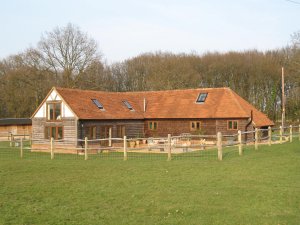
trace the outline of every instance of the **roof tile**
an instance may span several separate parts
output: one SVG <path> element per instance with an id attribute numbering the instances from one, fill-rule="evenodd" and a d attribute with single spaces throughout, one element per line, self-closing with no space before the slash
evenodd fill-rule
<path id="1" fill-rule="evenodd" d="M 268 126 L 274 124 L 268 117 L 238 95 L 229 88 L 207 88 L 180 90 L 158 91 L 134 92 L 114 92 L 92 91 L 73 89 L 55 88 L 61 96 L 72 109 L 77 116 L 81 119 L 149 119 L 160 118 L 164 119 L 187 118 L 249 118 L 253 110 L 253 120 L 256 126 Z M 204 103 L 196 103 L 199 93 L 209 93 Z M 103 104 L 105 111 L 101 111 L 92 101 L 94 98 Z M 130 110 L 122 103 L 126 99 L 132 106 L 134 110 Z M 146 100 L 146 112 L 143 111 L 144 97 Z"/>

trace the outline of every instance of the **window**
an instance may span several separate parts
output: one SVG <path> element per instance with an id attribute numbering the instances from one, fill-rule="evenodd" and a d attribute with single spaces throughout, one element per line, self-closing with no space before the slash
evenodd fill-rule
<path id="1" fill-rule="evenodd" d="M 227 129 L 230 130 L 237 130 L 238 128 L 238 121 L 234 120 L 231 120 L 227 121 Z"/>
<path id="2" fill-rule="evenodd" d="M 104 110 L 104 108 L 102 104 L 96 99 L 91 99 L 94 104 L 101 110 Z"/>
<path id="3" fill-rule="evenodd" d="M 55 139 L 56 140 L 63 139 L 63 127 L 62 127 L 48 126 L 50 127 L 45 127 L 45 139 L 50 139 L 51 137 Z"/>
<path id="4" fill-rule="evenodd" d="M 54 121 L 61 120 L 61 102 L 51 102 L 46 104 L 47 108 L 47 120 L 50 121 Z"/>
<path id="5" fill-rule="evenodd" d="M 118 138 L 122 138 L 126 135 L 125 132 L 125 126 L 123 125 L 117 125 L 117 136 Z"/>
<path id="6" fill-rule="evenodd" d="M 96 139 L 96 130 L 97 132 L 96 126 L 90 126 L 92 127 L 88 127 L 88 136 L 87 134 L 88 139 Z"/>
<path id="7" fill-rule="evenodd" d="M 201 122 L 199 121 L 191 121 L 190 124 L 190 131 L 196 131 L 201 130 Z"/>
<path id="8" fill-rule="evenodd" d="M 208 95 L 208 93 L 200 93 L 196 101 L 196 103 L 204 103 Z"/>
<path id="9" fill-rule="evenodd" d="M 148 128 L 151 130 L 157 130 L 157 122 L 150 121 L 148 124 Z"/>
<path id="10" fill-rule="evenodd" d="M 132 111 L 133 109 L 133 108 L 128 101 L 124 100 L 125 101 L 122 101 L 129 110 Z"/>

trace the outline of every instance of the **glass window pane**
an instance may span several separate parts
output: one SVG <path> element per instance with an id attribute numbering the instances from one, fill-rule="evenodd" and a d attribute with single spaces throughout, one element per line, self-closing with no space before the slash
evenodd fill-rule
<path id="1" fill-rule="evenodd" d="M 121 137 L 124 137 L 126 134 L 125 130 L 125 126 L 122 126 L 122 133 Z"/>
<path id="2" fill-rule="evenodd" d="M 149 122 L 149 129 L 152 130 L 152 122 Z"/>
<path id="3" fill-rule="evenodd" d="M 53 113 L 54 107 L 52 103 L 48 103 L 50 104 L 47 104 L 47 120 L 53 120 Z"/>
<path id="4" fill-rule="evenodd" d="M 237 129 L 237 121 L 234 121 L 234 129 Z"/>
<path id="5" fill-rule="evenodd" d="M 154 122 L 154 130 L 158 129 L 157 128 L 157 124 L 158 123 Z"/>
<path id="6" fill-rule="evenodd" d="M 232 129 L 232 121 L 229 121 L 228 126 L 229 129 Z"/>
<path id="7" fill-rule="evenodd" d="M 96 99 L 91 99 L 96 106 L 100 109 L 103 110 L 104 108 L 102 104 Z"/>
<path id="8" fill-rule="evenodd" d="M 133 110 L 133 108 L 129 102 L 125 100 L 125 101 L 122 102 L 126 105 L 125 106 L 130 110 Z"/>
<path id="9" fill-rule="evenodd" d="M 197 101 L 198 103 L 205 102 L 206 98 L 208 94 L 209 93 L 200 93 L 197 99 Z"/>
<path id="10" fill-rule="evenodd" d="M 51 138 L 52 136 L 55 140 L 56 138 L 56 127 L 51 127 Z"/>
<path id="11" fill-rule="evenodd" d="M 57 127 L 57 139 L 62 139 L 63 137 L 63 128 L 61 127 Z"/>
<path id="12" fill-rule="evenodd" d="M 55 120 L 61 120 L 61 103 L 56 103 L 55 106 Z"/>
<path id="13" fill-rule="evenodd" d="M 117 133 L 118 137 L 117 135 L 118 138 L 123 138 L 125 135 L 125 126 L 123 125 L 118 125 L 117 128 Z"/>
<path id="14" fill-rule="evenodd" d="M 96 139 L 96 127 L 93 127 L 92 130 L 92 138 L 95 139 Z"/>
<path id="15" fill-rule="evenodd" d="M 50 127 L 45 127 L 45 136 L 44 134 L 45 139 L 50 139 Z"/>
<path id="16" fill-rule="evenodd" d="M 195 123 L 198 125 L 196 126 L 198 131 L 200 128 L 200 122 Z"/>

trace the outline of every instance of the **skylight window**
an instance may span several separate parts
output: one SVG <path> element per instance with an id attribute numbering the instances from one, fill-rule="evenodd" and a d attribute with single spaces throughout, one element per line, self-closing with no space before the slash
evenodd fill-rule
<path id="1" fill-rule="evenodd" d="M 123 102 L 128 109 L 132 111 L 133 109 L 133 108 L 128 101 L 124 100 Z"/>
<path id="2" fill-rule="evenodd" d="M 208 93 L 200 93 L 196 101 L 196 103 L 204 103 L 207 97 Z"/>
<path id="3" fill-rule="evenodd" d="M 102 104 L 96 99 L 91 99 L 96 106 L 101 110 L 104 110 L 104 108 Z"/>

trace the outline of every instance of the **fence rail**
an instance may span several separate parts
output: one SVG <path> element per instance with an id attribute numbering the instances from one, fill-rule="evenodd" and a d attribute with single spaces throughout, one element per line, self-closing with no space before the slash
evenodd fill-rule
<path id="1" fill-rule="evenodd" d="M 300 142 L 300 126 L 291 126 L 263 129 L 256 129 L 252 131 L 238 131 L 237 133 L 229 135 L 223 135 L 220 132 L 215 135 L 195 135 L 185 134 L 177 136 L 141 138 L 118 138 L 86 139 L 67 139 L 55 140 L 52 138 L 49 140 L 41 140 L 31 139 L 29 135 L 9 135 L 7 139 L 3 140 L 0 139 L 0 159 L 10 156 L 21 158 L 37 158 L 44 157 L 52 159 L 56 158 L 77 159 L 85 159 L 83 160 L 102 158 L 113 158 L 127 160 L 135 158 L 147 159 L 148 158 L 165 159 L 169 160 L 187 158 L 223 160 L 223 158 L 233 154 L 243 155 L 244 146 L 254 146 L 254 150 L 258 150 L 259 145 L 263 145 L 281 144 L 285 142 L 291 142 L 298 139 Z"/>

